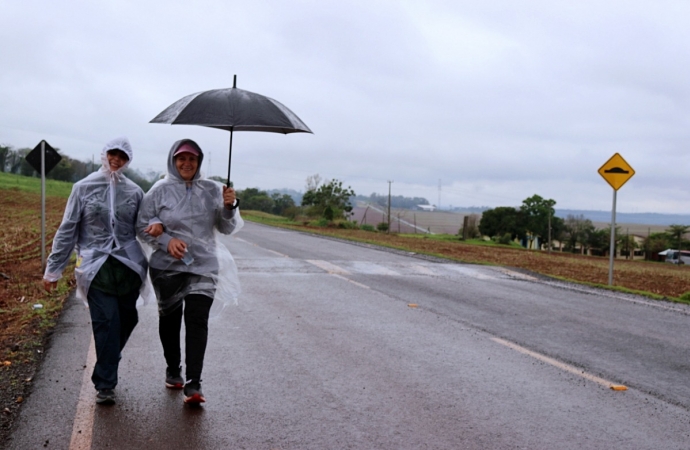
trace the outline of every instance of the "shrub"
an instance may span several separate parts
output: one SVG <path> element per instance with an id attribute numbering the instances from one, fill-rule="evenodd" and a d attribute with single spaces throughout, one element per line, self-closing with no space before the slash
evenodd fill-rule
<path id="1" fill-rule="evenodd" d="M 506 245 L 510 245 L 510 244 L 512 240 L 512 234 L 510 233 L 504 233 L 503 235 L 498 238 L 498 243 L 501 244 Z"/>
<path id="2" fill-rule="evenodd" d="M 360 226 L 360 229 L 366 231 L 375 232 L 376 230 L 374 226 L 369 224 L 364 224 Z"/>
<path id="3" fill-rule="evenodd" d="M 329 225 L 329 221 L 328 220 L 324 218 L 320 218 L 320 219 L 313 221 L 312 221 L 308 224 L 311 226 L 322 227 L 326 227 Z"/>
<path id="4" fill-rule="evenodd" d="M 376 227 L 378 231 L 380 231 L 384 232 L 388 230 L 388 224 L 385 222 L 379 222 Z"/>
<path id="5" fill-rule="evenodd" d="M 359 229 L 357 223 L 353 221 L 342 220 L 336 222 L 336 226 L 339 228 L 344 229 Z"/>
<path id="6" fill-rule="evenodd" d="M 323 217 L 329 221 L 333 221 L 334 217 L 334 209 L 329 205 L 324 209 L 323 216 Z"/>

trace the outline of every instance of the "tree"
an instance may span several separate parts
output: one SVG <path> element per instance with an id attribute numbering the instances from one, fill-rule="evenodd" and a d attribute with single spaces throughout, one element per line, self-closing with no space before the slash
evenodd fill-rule
<path id="1" fill-rule="evenodd" d="M 645 255 L 645 259 L 657 259 L 650 256 L 659 252 L 666 250 L 674 246 L 671 236 L 667 233 L 661 232 L 663 233 L 653 233 L 648 236 L 644 241 Z"/>
<path id="2" fill-rule="evenodd" d="M 588 230 L 586 243 L 589 248 L 597 249 L 601 251 L 602 255 L 608 253 L 610 250 L 610 230 L 606 229 L 592 229 Z"/>
<path id="3" fill-rule="evenodd" d="M 580 244 L 580 253 L 584 254 L 588 244 L 588 235 L 596 229 L 591 220 L 586 218 L 582 214 L 578 216 L 568 215 L 563 223 L 564 234 L 566 238 L 566 248 L 573 252 L 577 249 L 577 244 Z"/>
<path id="4" fill-rule="evenodd" d="M 479 225 L 479 230 L 482 234 L 491 237 L 502 236 L 509 232 L 513 236 L 521 234 L 520 219 L 520 213 L 516 208 L 510 207 L 497 207 L 483 212 Z"/>
<path id="5" fill-rule="evenodd" d="M 302 206 L 310 206 L 309 215 L 318 216 L 322 217 L 328 207 L 330 207 L 334 217 L 340 217 L 345 213 L 352 211 L 352 206 L 350 203 L 350 197 L 354 196 L 355 194 L 351 187 L 343 188 L 341 181 L 334 179 L 327 183 L 320 185 L 318 188 L 309 190 L 305 193 L 302 199 Z"/>
<path id="6" fill-rule="evenodd" d="M 272 209 L 273 214 L 282 215 L 287 210 L 295 207 L 295 203 L 293 199 L 290 195 L 286 194 L 273 193 L 270 198 L 274 201 L 273 211 Z"/>
<path id="7" fill-rule="evenodd" d="M 32 166 L 25 160 L 26 156 L 33 150 L 29 148 L 18 149 L 15 155 L 14 166 L 14 170 L 11 172 L 26 176 L 34 176 L 36 172 Z"/>
<path id="8" fill-rule="evenodd" d="M 552 241 L 554 240 L 558 240 L 560 245 L 562 245 L 562 238 L 564 235 L 565 227 L 565 223 L 563 219 L 559 217 L 553 216 L 550 219 L 551 233 L 551 237 Z"/>
<path id="9" fill-rule="evenodd" d="M 672 224 L 666 229 L 666 233 L 668 234 L 672 241 L 673 245 L 678 244 L 678 250 L 682 250 L 682 245 L 683 235 L 687 233 L 690 228 L 690 226 L 686 225 Z"/>
<path id="10" fill-rule="evenodd" d="M 7 159 L 13 150 L 12 151 L 12 147 L 8 146 L 0 145 L 0 172 L 5 172 L 5 168 Z"/>
<path id="11" fill-rule="evenodd" d="M 313 174 L 315 175 L 308 176 L 306 180 L 306 186 L 305 191 L 309 191 L 316 190 L 320 185 L 322 181 L 322 180 L 319 174 Z"/>
<path id="12" fill-rule="evenodd" d="M 552 199 L 545 199 L 536 194 L 524 200 L 520 210 L 522 214 L 523 225 L 526 230 L 542 238 L 542 240 L 547 240 L 549 233 L 549 218 L 553 218 L 555 214 L 554 208 L 556 201 Z"/>
<path id="13" fill-rule="evenodd" d="M 391 196 L 390 200 L 392 208 L 401 209 L 415 209 L 419 205 L 429 205 L 429 201 L 427 199 L 419 197 L 405 197 L 401 195 L 396 196 Z M 356 196 L 355 200 L 359 200 L 384 207 L 387 207 L 388 203 L 388 194 L 382 195 L 373 192 L 369 197 L 365 196 Z"/>
<path id="14" fill-rule="evenodd" d="M 631 258 L 634 254 L 634 252 L 639 246 L 635 239 L 633 235 L 627 234 L 623 234 L 621 233 L 617 240 L 617 244 L 619 249 L 626 254 L 626 259 Z"/>
<path id="15" fill-rule="evenodd" d="M 63 181 L 74 182 L 76 181 L 73 164 L 72 165 L 73 160 L 65 155 L 61 155 L 61 159 L 58 163 L 46 176 L 46 178 Z"/>
<path id="16" fill-rule="evenodd" d="M 246 210 L 252 210 L 261 211 L 269 213 L 272 213 L 274 206 L 274 200 L 268 195 L 266 191 L 263 191 L 257 188 L 246 188 L 246 189 L 238 192 L 237 197 L 241 198 L 241 206 Z"/>

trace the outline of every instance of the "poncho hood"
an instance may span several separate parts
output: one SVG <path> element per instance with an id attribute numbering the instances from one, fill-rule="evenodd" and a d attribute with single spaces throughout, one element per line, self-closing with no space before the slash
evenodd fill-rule
<path id="1" fill-rule="evenodd" d="M 198 161 L 198 166 L 197 171 L 192 180 L 193 181 L 198 181 L 201 177 L 201 168 L 204 158 L 204 154 L 199 145 L 194 141 L 190 139 L 183 139 L 175 142 L 172 146 L 169 152 L 168 159 L 167 170 L 169 179 L 171 179 L 182 182 L 184 181 L 176 167 L 175 162 L 174 154 L 182 145 L 187 144 L 193 146 L 199 152 Z"/>
<path id="2" fill-rule="evenodd" d="M 122 174 L 130 164 L 133 158 L 133 152 L 131 144 L 126 137 L 122 136 L 113 139 L 106 143 L 101 152 L 101 158 L 102 166 L 101 170 L 109 174 L 113 173 L 107 159 L 107 152 L 113 150 L 122 150 L 128 157 L 128 161 L 114 173 L 118 174 Z"/>

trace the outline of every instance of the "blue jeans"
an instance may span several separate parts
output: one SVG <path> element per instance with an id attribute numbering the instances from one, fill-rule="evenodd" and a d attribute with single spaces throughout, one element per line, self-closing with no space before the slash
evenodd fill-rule
<path id="1" fill-rule="evenodd" d="M 91 379 L 96 389 L 113 389 L 117 384 L 118 376 L 117 372 L 122 350 L 138 322 L 138 313 L 136 307 L 136 302 L 139 296 L 139 291 L 135 290 L 128 294 L 120 297 L 109 294 L 94 288 L 90 288 L 87 295 L 94 337 L 97 359 Z"/>

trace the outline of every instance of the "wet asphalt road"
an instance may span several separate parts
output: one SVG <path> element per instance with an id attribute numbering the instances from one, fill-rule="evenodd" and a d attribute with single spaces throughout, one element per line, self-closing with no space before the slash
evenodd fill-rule
<path id="1" fill-rule="evenodd" d="M 243 292 L 239 306 L 227 309 L 211 326 L 202 386 L 208 401 L 202 408 L 183 407 L 181 392 L 166 390 L 163 383 L 165 366 L 158 337 L 155 306 L 140 307 L 140 322 L 123 354 L 115 407 L 93 407 L 94 390 L 82 380 L 89 361 L 90 330 L 87 311 L 76 299 L 69 302 L 22 413 L 20 425 L 4 448 L 186 449 L 690 449 L 690 389 L 688 385 L 690 358 L 690 310 L 686 307 L 535 278 L 505 269 L 447 263 L 248 223 L 237 238 L 227 240 L 239 266 Z M 627 385 L 628 391 L 612 391 L 608 384 Z"/>

